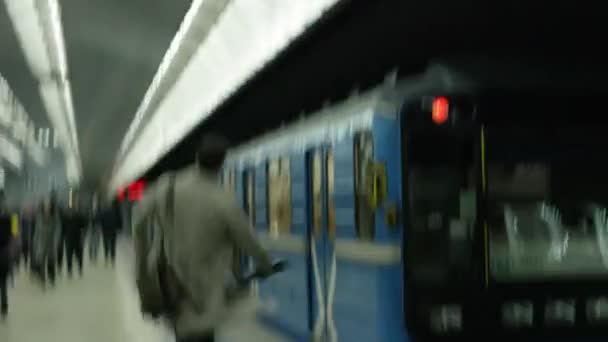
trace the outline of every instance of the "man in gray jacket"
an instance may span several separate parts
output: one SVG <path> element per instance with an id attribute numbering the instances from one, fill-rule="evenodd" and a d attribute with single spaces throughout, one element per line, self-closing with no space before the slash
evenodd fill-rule
<path id="1" fill-rule="evenodd" d="M 237 202 L 236 196 L 226 191 L 219 183 L 219 172 L 223 164 L 228 144 L 223 138 L 215 136 L 207 136 L 203 140 L 197 153 L 195 164 L 175 173 L 172 177 L 164 175 L 148 190 L 133 215 L 133 235 L 136 248 L 136 259 L 145 260 L 148 251 L 138 250 L 144 245 L 137 241 L 147 238 L 145 233 L 146 221 L 158 213 L 158 208 L 166 207 L 170 179 L 173 179 L 173 213 L 171 221 L 163 231 L 166 262 L 172 273 L 171 281 L 179 283 L 169 287 L 184 289 L 176 302 L 175 312 L 166 317 L 174 327 L 178 342 L 192 341 L 190 342 L 214 341 L 213 330 L 227 317 L 229 307 L 226 297 L 227 276 L 231 275 L 234 251 L 237 249 L 254 258 L 258 270 L 263 274 L 270 274 L 272 270 L 271 260 L 256 239 L 248 218 Z M 145 262 L 138 262 L 138 267 L 145 267 Z"/>

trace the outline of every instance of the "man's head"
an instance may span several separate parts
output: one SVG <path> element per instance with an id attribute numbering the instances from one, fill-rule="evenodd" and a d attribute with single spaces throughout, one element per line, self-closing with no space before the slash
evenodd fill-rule
<path id="1" fill-rule="evenodd" d="M 215 134 L 209 134 L 203 137 L 196 153 L 196 162 L 201 169 L 213 172 L 218 172 L 221 168 L 224 162 L 225 157 L 230 144 L 228 140 L 222 136 Z"/>

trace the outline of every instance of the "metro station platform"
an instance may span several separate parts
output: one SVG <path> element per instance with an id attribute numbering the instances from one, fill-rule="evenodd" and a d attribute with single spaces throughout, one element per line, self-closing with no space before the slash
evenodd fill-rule
<path id="1" fill-rule="evenodd" d="M 86 260 L 84 276 L 70 279 L 64 274 L 60 275 L 56 287 L 44 290 L 32 280 L 28 272 L 19 272 L 16 276 L 14 287 L 9 289 L 10 311 L 8 319 L 0 324 L 0 342 L 136 342 L 170 342 L 175 340 L 170 333 L 161 325 L 143 319 L 139 311 L 134 285 L 130 271 L 132 260 L 131 252 L 127 243 L 123 242 L 119 244 L 116 268 L 105 266 L 101 257 L 96 264 Z M 218 340 L 224 342 L 253 342 L 257 341 L 280 342 L 290 340 L 258 324 L 254 317 L 255 306 L 253 302 L 246 304 L 233 322 L 229 322 L 221 329 Z"/>

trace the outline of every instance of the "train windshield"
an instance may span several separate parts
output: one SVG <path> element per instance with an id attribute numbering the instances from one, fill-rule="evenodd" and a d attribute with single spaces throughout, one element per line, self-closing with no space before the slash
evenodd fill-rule
<path id="1" fill-rule="evenodd" d="M 408 132 L 408 194 L 410 206 L 410 226 L 408 232 L 408 254 L 413 262 L 409 265 L 412 281 L 426 290 L 432 288 L 449 286 L 466 288 L 470 286 L 470 278 L 472 270 L 472 245 L 475 220 L 477 215 L 476 210 L 475 150 L 474 135 L 469 132 L 462 132 L 438 130 L 426 130 Z"/>
<path id="2" fill-rule="evenodd" d="M 486 133 L 487 165 L 487 211 L 490 246 L 490 272 L 495 281 L 502 282 L 591 278 L 592 279 L 608 277 L 608 183 L 605 179 L 608 174 L 608 156 L 606 152 L 605 131 L 591 127 L 572 127 L 564 125 L 545 129 L 499 128 L 489 128 Z"/>

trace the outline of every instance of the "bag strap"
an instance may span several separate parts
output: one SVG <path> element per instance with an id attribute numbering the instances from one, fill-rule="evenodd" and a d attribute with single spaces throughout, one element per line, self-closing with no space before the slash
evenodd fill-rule
<path id="1" fill-rule="evenodd" d="M 190 295 L 183 284 L 179 283 L 173 270 L 168 262 L 164 244 L 164 229 L 173 224 L 175 203 L 175 186 L 176 178 L 175 174 L 171 174 L 170 176 L 165 199 L 166 211 L 166 217 L 165 224 L 160 226 L 160 243 L 159 274 L 160 286 L 164 300 L 165 310 L 167 314 L 171 315 L 175 313 L 177 302 L 180 299 L 175 297 L 177 296 Z M 178 291 L 180 293 L 175 293 L 171 288 Z"/>
<path id="2" fill-rule="evenodd" d="M 175 174 L 171 174 L 169 179 L 168 190 L 167 188 L 166 199 L 166 213 L 169 220 L 173 220 L 174 209 L 175 195 L 175 186 L 176 176 Z"/>
<path id="3" fill-rule="evenodd" d="M 174 216 L 173 218 L 174 213 L 175 197 L 175 185 L 176 177 L 174 173 L 169 176 L 169 182 L 166 193 L 165 198 L 165 210 L 166 216 L 165 225 L 161 224 L 160 231 L 161 253 L 161 257 L 165 259 L 164 240 L 164 230 L 173 222 Z"/>

